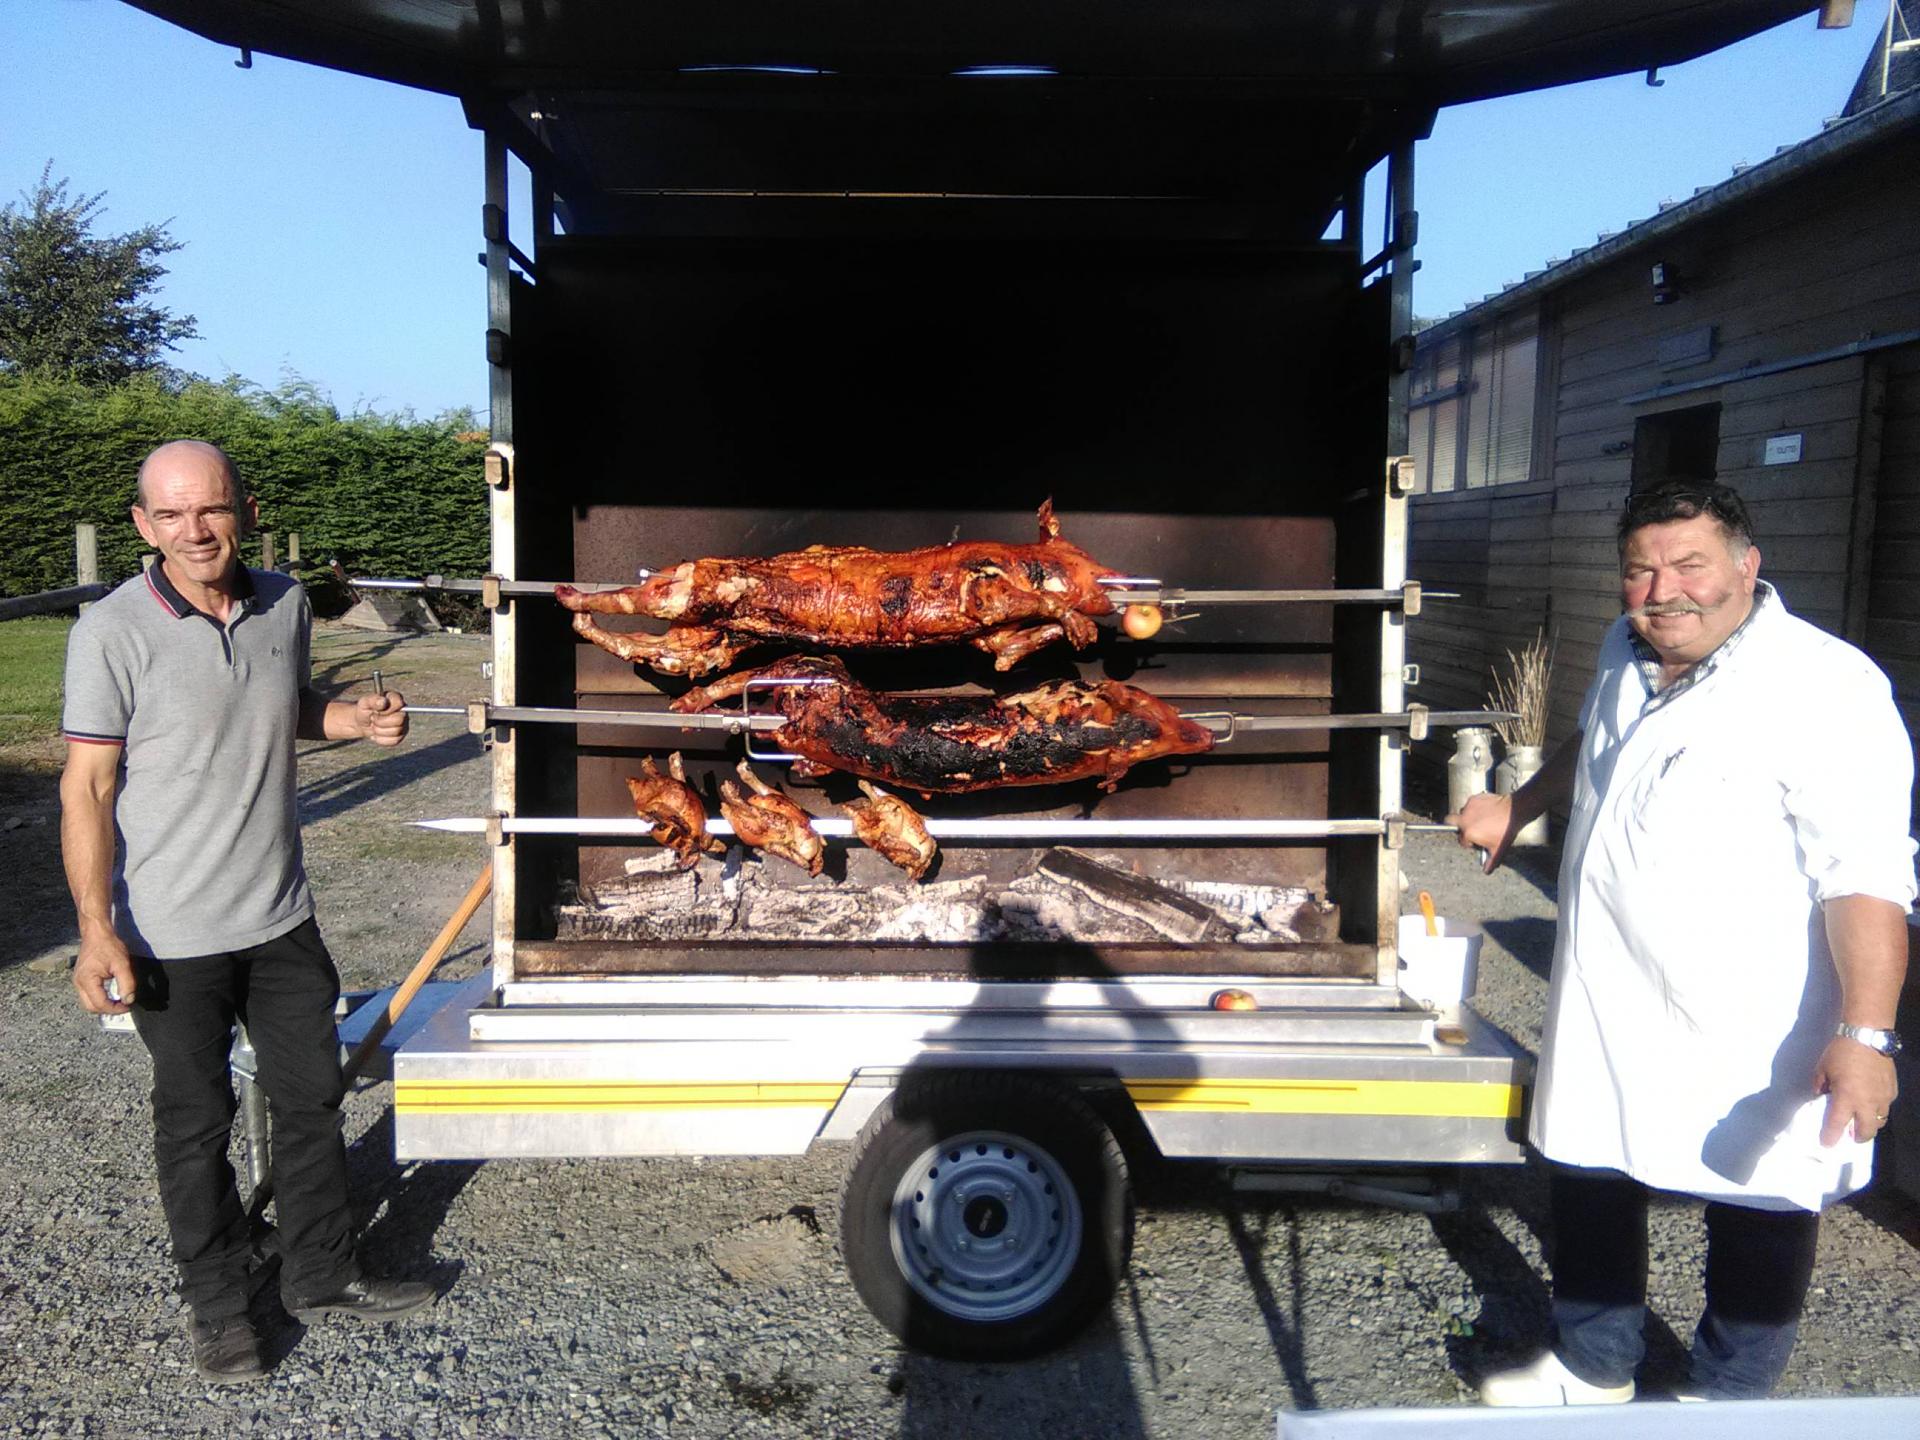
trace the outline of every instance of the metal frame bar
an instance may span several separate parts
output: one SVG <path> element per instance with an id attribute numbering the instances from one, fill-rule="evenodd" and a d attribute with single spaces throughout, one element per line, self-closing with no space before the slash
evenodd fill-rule
<path id="1" fill-rule="evenodd" d="M 521 482 L 514 450 L 511 296 L 512 279 L 507 230 L 509 193 L 506 140 L 495 126 L 484 131 L 484 189 L 483 222 L 487 283 L 487 341 L 490 450 L 499 455 L 498 481 L 489 485 L 491 562 L 502 583 L 511 585 L 518 562 L 514 487 Z M 517 847 L 505 836 L 493 850 L 492 956 L 495 984 L 507 984 L 513 979 L 517 897 Z M 517 699 L 519 623 L 517 607 L 503 594 L 492 618 L 494 655 L 491 703 L 494 708 L 512 707 Z M 492 806 L 497 814 L 517 810 L 517 750 L 511 730 L 492 735 Z M 489 211 L 499 215 L 498 234 L 488 222 Z"/>

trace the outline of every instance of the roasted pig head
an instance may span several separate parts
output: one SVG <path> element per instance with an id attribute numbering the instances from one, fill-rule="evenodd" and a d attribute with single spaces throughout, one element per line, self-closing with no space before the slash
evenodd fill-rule
<path id="1" fill-rule="evenodd" d="M 747 846 L 774 854 L 806 870 L 810 876 L 818 876 L 823 869 L 825 848 L 823 838 L 812 828 L 810 815 L 792 800 L 760 780 L 742 759 L 736 769 L 752 793 L 745 795 L 730 781 L 720 782 L 722 815 L 733 825 L 736 837 Z"/>
<path id="2" fill-rule="evenodd" d="M 890 863 L 904 870 L 916 882 L 922 880 L 937 855 L 937 845 L 928 832 L 923 818 L 904 801 L 881 790 L 869 781 L 862 779 L 857 783 L 869 800 L 849 802 L 843 806 L 851 818 L 855 836 Z"/>

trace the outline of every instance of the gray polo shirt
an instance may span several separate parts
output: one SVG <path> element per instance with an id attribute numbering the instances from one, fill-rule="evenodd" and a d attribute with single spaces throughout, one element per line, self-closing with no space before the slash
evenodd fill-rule
<path id="1" fill-rule="evenodd" d="M 310 681 L 311 610 L 299 582 L 273 572 L 240 570 L 241 590 L 224 625 L 188 604 L 157 565 L 118 587 L 81 617 L 68 639 L 63 730 L 70 742 L 121 746 L 116 814 L 115 927 L 133 953 L 165 959 L 206 955 L 258 945 L 294 928 L 313 914 L 297 821 L 295 748 L 300 693 Z"/>

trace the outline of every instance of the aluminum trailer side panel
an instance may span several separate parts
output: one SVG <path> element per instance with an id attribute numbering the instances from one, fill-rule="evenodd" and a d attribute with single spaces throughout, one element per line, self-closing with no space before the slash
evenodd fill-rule
<path id="1" fill-rule="evenodd" d="M 1432 1014 L 1410 1010 L 1303 1010 L 1233 1014 L 1038 1006 L 982 1012 L 957 1008 L 694 1006 L 493 1007 L 482 976 L 465 1004 L 450 1004 L 395 1057 L 396 1149 L 401 1159 L 802 1153 L 818 1139 L 850 1139 L 901 1072 L 938 1067 L 1049 1072 L 1125 1093 L 1161 1152 L 1172 1157 L 1263 1161 L 1477 1163 L 1515 1161 L 1527 1059 L 1505 1038 L 1468 1017 L 1463 1044 L 1440 1043 Z"/>

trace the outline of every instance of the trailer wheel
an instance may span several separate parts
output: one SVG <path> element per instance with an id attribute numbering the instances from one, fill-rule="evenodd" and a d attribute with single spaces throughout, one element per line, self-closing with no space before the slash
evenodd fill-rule
<path id="1" fill-rule="evenodd" d="M 951 1072 L 908 1076 L 870 1119 L 854 1149 L 840 1217 L 843 1253 L 856 1290 L 875 1315 L 910 1346 L 930 1353 L 973 1358 L 1017 1358 L 1052 1347 L 1070 1337 L 1109 1299 L 1132 1250 L 1133 1202 L 1126 1162 L 1110 1130 L 1073 1088 L 1017 1074 Z"/>

